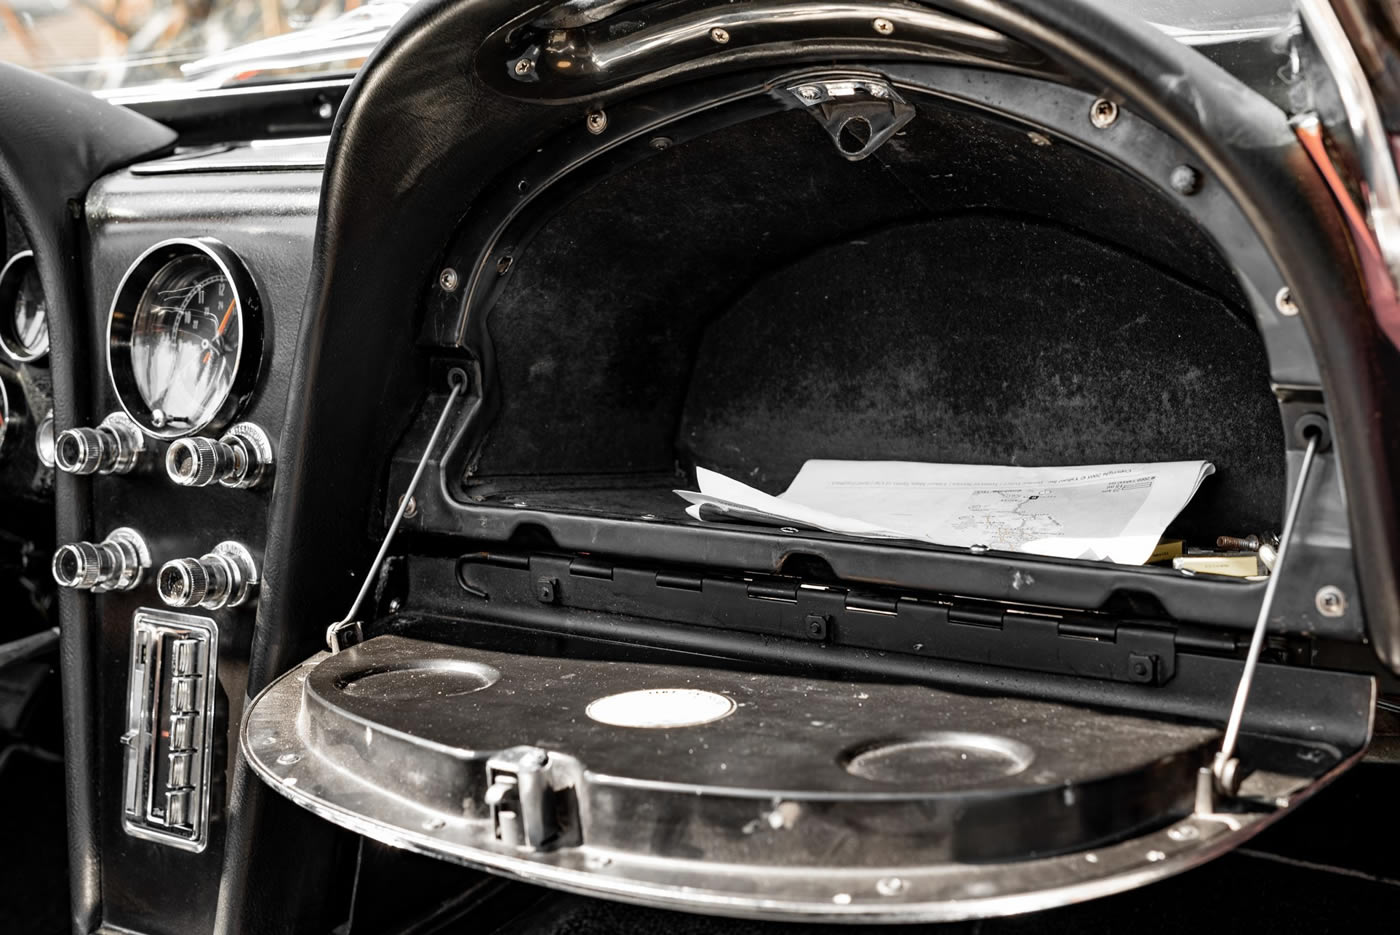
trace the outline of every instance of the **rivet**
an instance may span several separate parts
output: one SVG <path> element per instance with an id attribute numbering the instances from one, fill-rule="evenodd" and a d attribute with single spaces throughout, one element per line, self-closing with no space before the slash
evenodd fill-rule
<path id="1" fill-rule="evenodd" d="M 1094 101 L 1090 113 L 1091 124 L 1100 129 L 1105 129 L 1113 125 L 1118 118 L 1119 112 L 1118 104 L 1110 100 L 1101 98 Z"/>
<path id="2" fill-rule="evenodd" d="M 876 33 L 885 36 L 891 35 L 894 31 L 894 24 L 887 18 L 880 17 L 873 20 L 873 27 Z"/>
<path id="3" fill-rule="evenodd" d="M 1145 856 L 1149 862 L 1159 862 L 1165 860 L 1166 856 L 1165 853 L 1159 850 L 1149 850 Z"/>
<path id="4" fill-rule="evenodd" d="M 1285 317 L 1292 317 L 1298 315 L 1299 309 L 1291 294 L 1291 290 L 1285 286 L 1280 289 L 1276 294 L 1275 299 L 1275 305 L 1278 312 Z"/>
<path id="5" fill-rule="evenodd" d="M 1182 164 L 1175 167 L 1170 174 L 1169 183 L 1176 192 L 1183 195 L 1193 195 L 1200 190 L 1202 182 L 1200 173 L 1191 166 Z"/>
<path id="6" fill-rule="evenodd" d="M 665 136 L 658 136 L 651 139 L 648 143 L 653 150 L 662 151 L 670 148 L 673 144 L 673 140 Z"/>
<path id="7" fill-rule="evenodd" d="M 884 896 L 895 896 L 904 890 L 906 885 L 902 878 L 894 877 L 886 877 L 877 881 L 876 888 L 879 893 Z"/>
<path id="8" fill-rule="evenodd" d="M 301 755 L 293 752 L 280 754 L 276 759 L 277 765 L 289 766 L 295 764 L 301 759 Z"/>
<path id="9" fill-rule="evenodd" d="M 323 101 L 318 104 L 316 112 L 318 118 L 322 120 L 329 120 L 335 115 L 335 109 L 333 104 L 328 101 Z"/>
<path id="10" fill-rule="evenodd" d="M 1033 131 L 1029 131 L 1028 136 L 1031 142 L 1040 147 L 1047 147 L 1051 145 L 1051 140 L 1043 134 Z"/>
<path id="11" fill-rule="evenodd" d="M 423 822 L 422 826 L 424 830 L 431 831 L 441 830 L 446 825 L 446 821 L 440 817 L 431 817 Z"/>
<path id="12" fill-rule="evenodd" d="M 586 119 L 586 126 L 589 132 L 594 135 L 598 135 L 604 132 L 608 125 L 608 118 L 605 112 L 600 109 L 589 113 Z"/>
<path id="13" fill-rule="evenodd" d="M 730 40 L 730 35 L 726 29 L 720 27 L 716 27 L 710 30 L 710 37 L 716 44 L 727 44 Z"/>
<path id="14" fill-rule="evenodd" d="M 439 284 L 442 289 L 447 292 L 452 292 L 456 290 L 459 284 L 459 278 L 455 269 L 449 267 L 444 269 L 440 274 L 439 279 Z"/>
<path id="15" fill-rule="evenodd" d="M 1198 828 L 1193 825 L 1184 824 L 1170 829 L 1167 836 L 1174 841 L 1180 842 L 1198 839 L 1201 833 Z"/>

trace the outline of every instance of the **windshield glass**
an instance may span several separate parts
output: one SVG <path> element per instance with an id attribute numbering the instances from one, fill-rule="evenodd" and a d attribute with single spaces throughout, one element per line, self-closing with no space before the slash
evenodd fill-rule
<path id="1" fill-rule="evenodd" d="M 411 6 L 411 0 L 0 0 L 0 59 L 29 67 L 97 92 L 174 82 L 219 87 L 352 73 L 387 30 Z"/>

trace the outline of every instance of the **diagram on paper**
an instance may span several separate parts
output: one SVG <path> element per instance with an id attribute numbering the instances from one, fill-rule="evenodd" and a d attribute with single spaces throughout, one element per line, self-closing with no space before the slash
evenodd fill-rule
<path id="1" fill-rule="evenodd" d="M 999 550 L 1017 551 L 1029 543 L 1055 538 L 1073 538 L 1104 534 L 1103 529 L 1122 531 L 1142 507 L 1152 487 L 1149 482 L 1133 484 L 1115 482 L 1099 485 L 1087 499 L 1083 488 L 1066 490 L 1049 487 L 1036 489 L 1020 488 L 976 490 L 969 492 L 966 510 L 951 517 L 947 526 L 959 534 L 958 538 Z"/>

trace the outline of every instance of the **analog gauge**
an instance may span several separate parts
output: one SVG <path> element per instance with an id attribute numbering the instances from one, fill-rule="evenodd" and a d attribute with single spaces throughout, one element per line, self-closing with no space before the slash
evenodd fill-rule
<path id="1" fill-rule="evenodd" d="M 163 242 L 145 253 L 130 267 L 116 295 L 109 321 L 109 370 L 122 408 L 148 433 L 160 438 L 174 438 L 221 426 L 231 420 L 248 400 L 256 378 L 260 353 L 260 305 L 249 274 L 233 252 L 211 240 L 183 240 Z"/>
<path id="2" fill-rule="evenodd" d="M 35 361 L 47 354 L 49 347 L 49 340 L 46 303 L 32 251 L 25 250 L 14 255 L 0 272 L 0 344 L 8 355 L 16 361 L 27 362 Z"/>

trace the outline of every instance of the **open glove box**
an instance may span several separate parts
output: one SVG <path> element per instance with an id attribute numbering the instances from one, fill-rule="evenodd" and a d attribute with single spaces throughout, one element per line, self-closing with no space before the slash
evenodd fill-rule
<path id="1" fill-rule="evenodd" d="M 779 62 L 610 97 L 583 122 L 527 150 L 470 205 L 425 296 L 421 345 L 433 348 L 428 390 L 385 475 L 385 516 L 426 465 L 369 606 L 322 652 L 280 677 L 251 704 L 241 730 L 244 756 L 274 789 L 332 822 L 395 845 L 561 888 L 704 913 L 836 920 L 945 920 L 1028 911 L 1134 887 L 1225 853 L 1277 819 L 1365 751 L 1375 704 L 1372 678 L 1309 666 L 1316 643 L 1365 641 L 1349 521 L 1317 363 L 1282 277 L 1234 200 L 1177 140 L 1031 59 L 980 71 L 893 54 L 837 68 Z M 810 458 L 1033 466 L 1207 460 L 1216 468 L 1166 534 L 1207 547 L 1219 536 L 1281 531 L 1285 547 L 1272 576 L 1256 580 L 695 518 L 678 495 L 704 467 L 776 495 Z M 504 94 L 570 100 L 555 73 L 513 90 L 505 66 L 480 79 Z M 1272 140 L 1294 146 L 1284 114 L 1264 108 Z"/>

